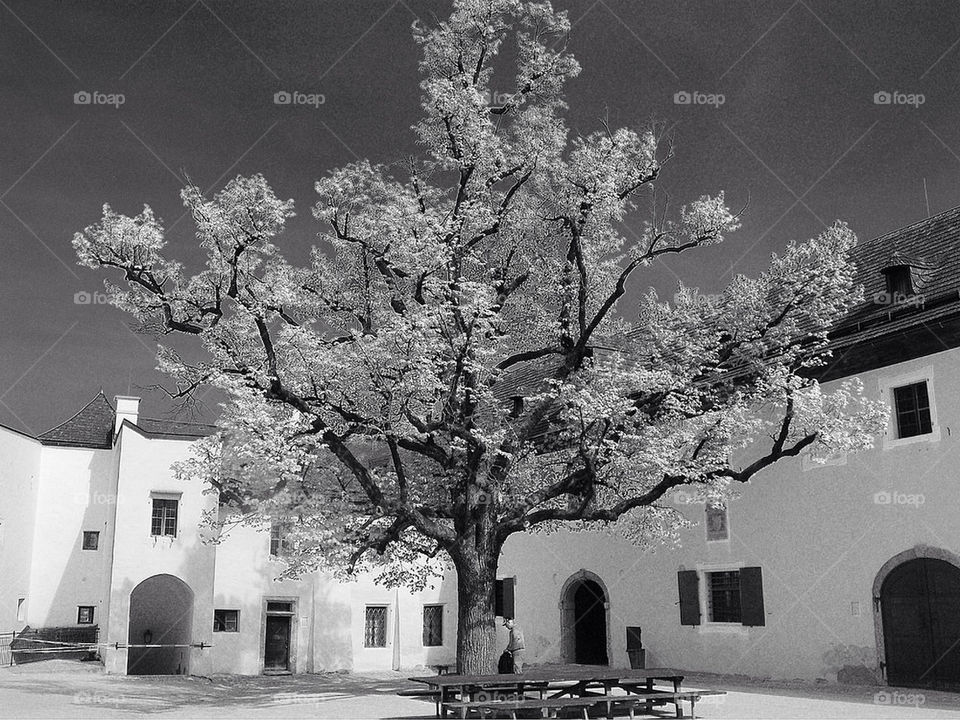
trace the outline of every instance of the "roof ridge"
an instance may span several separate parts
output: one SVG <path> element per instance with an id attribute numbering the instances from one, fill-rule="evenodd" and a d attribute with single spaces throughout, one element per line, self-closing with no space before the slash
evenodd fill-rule
<path id="1" fill-rule="evenodd" d="M 960 204 L 934 215 L 926 217 L 909 224 L 873 237 L 859 244 L 862 246 L 870 245 L 895 235 L 929 222 L 940 220 L 949 214 L 960 211 Z"/>
<path id="2" fill-rule="evenodd" d="M 102 397 L 103 399 L 115 414 L 116 410 L 106 397 L 101 388 L 97 395 L 96 395 L 79 410 L 74 415 L 53 427 L 36 436 L 39 439 L 50 434 L 73 421 L 95 402 Z"/>

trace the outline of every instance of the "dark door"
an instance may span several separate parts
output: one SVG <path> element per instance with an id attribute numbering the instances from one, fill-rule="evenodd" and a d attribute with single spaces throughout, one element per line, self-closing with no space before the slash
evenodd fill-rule
<path id="1" fill-rule="evenodd" d="M 574 593 L 574 608 L 575 662 L 579 664 L 608 665 L 605 596 L 603 590 L 597 583 L 588 580 L 581 583 Z"/>
<path id="2" fill-rule="evenodd" d="M 888 681 L 890 685 L 960 689 L 960 569 L 945 561 L 931 558 L 922 558 L 905 562 L 893 570 L 884 581 L 881 590 L 881 605 Z"/>
<path id="3" fill-rule="evenodd" d="M 272 616 L 268 615 L 266 619 L 266 633 L 264 651 L 264 669 L 270 671 L 284 671 L 289 669 L 290 623 L 290 616 Z"/>

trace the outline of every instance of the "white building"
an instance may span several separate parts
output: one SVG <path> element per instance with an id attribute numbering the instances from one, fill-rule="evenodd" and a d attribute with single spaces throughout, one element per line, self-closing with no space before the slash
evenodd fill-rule
<path id="1" fill-rule="evenodd" d="M 888 432 L 871 451 L 818 464 L 805 457 L 782 461 L 756 478 L 724 509 L 706 508 L 681 492 L 671 500 L 699 525 L 682 534 L 682 547 L 643 552 L 611 536 L 593 534 L 515 535 L 507 544 L 500 566 L 504 599 L 525 627 L 528 663 L 573 662 L 627 665 L 627 628 L 641 628 L 648 665 L 759 676 L 960 688 L 960 453 L 960 401 L 960 207 L 859 246 L 855 257 L 868 300 L 834 331 L 835 360 L 821 375 L 827 389 L 843 377 L 860 376 L 869 395 L 885 399 L 893 410 Z M 271 556 L 270 532 L 243 529 L 218 546 L 200 542 L 200 515 L 216 501 L 198 485 L 178 482 L 169 469 L 211 427 L 139 418 L 136 398 L 117 398 L 115 410 L 101 393 L 73 418 L 35 439 L 0 427 L 0 574 L 0 630 L 91 623 L 99 625 L 104 663 L 111 672 L 306 672 L 339 669 L 384 669 L 452 662 L 455 653 L 456 593 L 452 577 L 419 595 L 385 589 L 366 581 L 343 584 L 321 577 L 277 582 L 280 566 Z M 149 644 L 177 645 L 173 648 L 123 647 Z"/>
<path id="2" fill-rule="evenodd" d="M 0 489 L 5 500 L 0 513 L 0 629 L 13 629 L 97 625 L 103 661 L 109 672 L 137 674 L 303 672 L 349 668 L 363 670 L 453 662 L 455 654 L 455 592 L 449 584 L 416 594 L 398 593 L 364 581 L 342 584 L 316 575 L 297 580 L 277 580 L 284 566 L 271 553 L 271 531 L 240 527 L 221 545 L 202 542 L 201 513 L 216 509 L 216 499 L 196 483 L 177 480 L 170 465 L 187 458 L 191 442 L 213 431 L 212 426 L 139 418 L 139 398 L 118 397 L 114 408 L 101 392 L 71 419 L 34 439 L 0 426 Z"/>

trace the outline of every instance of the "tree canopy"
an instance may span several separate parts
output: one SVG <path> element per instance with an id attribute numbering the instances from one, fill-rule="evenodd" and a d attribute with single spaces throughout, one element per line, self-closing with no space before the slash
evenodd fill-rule
<path id="1" fill-rule="evenodd" d="M 329 172 L 316 182 L 313 214 L 322 228 L 307 264 L 285 260 L 282 234 L 295 202 L 278 198 L 262 175 L 235 178 L 210 199 L 194 186 L 182 190 L 207 266 L 193 275 L 168 255 L 163 225 L 148 207 L 132 218 L 104 206 L 103 218 L 73 239 L 81 265 L 118 272 L 125 287 L 108 285 L 113 302 L 155 334 L 193 336 L 206 353 L 204 362 L 186 362 L 171 346 L 160 349 L 160 367 L 174 378 L 179 397 L 211 384 L 227 393 L 218 435 L 199 442 L 197 457 L 180 469 L 210 482 L 236 520 L 285 522 L 292 537 L 291 570 L 379 568 L 383 581 L 418 586 L 452 560 L 462 587 L 489 605 L 500 548 L 512 533 L 560 527 L 607 528 L 639 544 L 671 536 L 684 521 L 666 500 L 680 485 L 717 500 L 779 459 L 810 449 L 853 451 L 868 447 L 886 418 L 882 405 L 865 398 L 856 380 L 825 393 L 812 376 L 828 355 L 826 331 L 863 297 L 848 255 L 857 239 L 841 222 L 810 241 L 791 243 L 758 278 L 738 277 L 712 299 L 681 286 L 670 303 L 649 292 L 634 307 L 624 307 L 628 284 L 656 259 L 719 243 L 740 224 L 719 191 L 669 213 L 652 192 L 672 149 L 657 127 L 613 129 L 601 122 L 591 134 L 572 136 L 564 120 L 566 83 L 581 70 L 565 45 L 570 20 L 545 2 L 457 0 L 448 19 L 413 33 L 422 50 L 422 120 L 414 127 L 422 153 L 399 166 L 360 161 Z M 491 105 L 494 58 L 509 39 L 515 63 L 505 104 Z M 493 609 L 477 608 L 489 638 Z"/>

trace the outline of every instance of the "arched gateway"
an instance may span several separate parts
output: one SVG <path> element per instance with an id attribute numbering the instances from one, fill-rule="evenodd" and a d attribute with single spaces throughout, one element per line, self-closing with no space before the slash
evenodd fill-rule
<path id="1" fill-rule="evenodd" d="M 191 647 L 194 594 L 187 584 L 172 575 L 161 574 L 145 579 L 134 588 L 130 596 L 127 673 L 133 675 L 143 675 L 188 674 Z"/>
<path id="2" fill-rule="evenodd" d="M 874 582 L 874 594 L 879 606 L 876 614 L 878 643 L 881 659 L 885 664 L 887 683 L 892 685 L 960 690 L 960 566 L 960 560 L 951 553 L 934 548 L 920 547 L 900 554 L 884 565 Z"/>
<path id="3" fill-rule="evenodd" d="M 608 619 L 609 609 L 608 594 L 602 580 L 597 575 L 582 569 L 567 580 L 561 592 L 560 608 L 561 612 L 561 633 L 563 656 L 564 661 L 570 663 L 597 665 L 609 665 L 609 624 Z"/>

